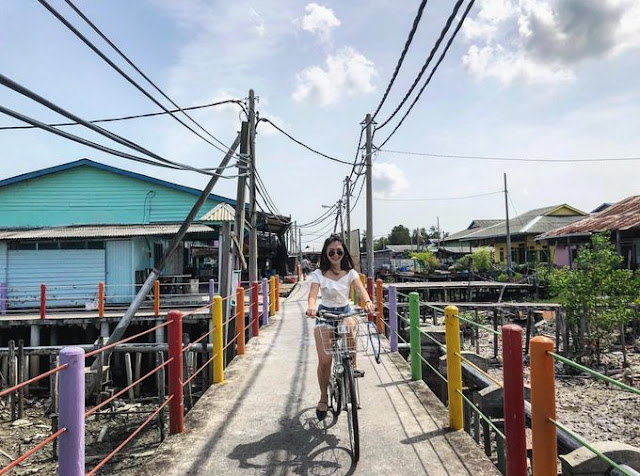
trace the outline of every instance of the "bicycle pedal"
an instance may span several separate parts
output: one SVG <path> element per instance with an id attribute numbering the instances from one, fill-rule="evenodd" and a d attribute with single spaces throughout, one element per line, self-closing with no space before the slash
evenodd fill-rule
<path id="1" fill-rule="evenodd" d="M 363 370 L 357 369 L 359 370 L 354 370 L 354 377 L 357 378 L 361 378 L 365 376 L 365 371 Z"/>

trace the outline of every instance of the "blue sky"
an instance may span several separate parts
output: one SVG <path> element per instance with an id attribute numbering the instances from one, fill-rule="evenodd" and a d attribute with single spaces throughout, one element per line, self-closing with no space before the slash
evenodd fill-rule
<path id="1" fill-rule="evenodd" d="M 508 173 L 511 215 L 563 202 L 586 211 L 640 192 L 640 161 L 560 162 L 556 160 L 640 157 L 640 82 L 640 2 L 630 0 L 477 0 L 453 46 L 404 124 L 374 158 L 374 236 L 386 234 L 398 223 L 411 228 L 434 226 L 439 216 L 441 228 L 452 233 L 466 227 L 472 219 L 504 217 L 504 197 L 496 192 L 502 189 L 503 173 Z M 184 107 L 230 98 L 244 99 L 251 87 L 257 92 L 259 113 L 313 148 L 347 161 L 354 160 L 362 119 L 377 107 L 394 70 L 420 2 L 382 0 L 307 2 L 288 0 L 237 1 L 173 0 L 75 2 L 90 19 L 177 103 Z M 158 107 L 137 91 L 84 45 L 35 0 L 0 0 L 0 72 L 87 120 L 159 111 Z M 310 222 L 340 198 L 344 179 L 351 167 L 326 160 L 292 143 L 266 123 L 259 124 L 257 142 L 258 170 L 278 211 L 302 223 Z M 208 178 L 191 172 L 176 172 L 126 161 L 39 131 L 0 131 L 1 179 L 85 157 L 197 188 L 203 188 Z M 223 155 L 168 117 L 110 123 L 105 127 L 170 159 L 200 167 L 216 166 Z M 451 0 L 430 0 L 397 80 L 377 118 L 379 124 L 388 117 L 413 82 L 453 7 Z M 238 107 L 229 105 L 191 113 L 226 145 L 232 142 L 242 117 Z M 61 117 L 0 86 L 0 104 L 48 123 Z M 118 63 L 151 91 L 61 0 L 49 2 Z M 389 150 L 448 155 L 555 159 L 551 162 L 494 161 L 397 154 Z M 314 248 L 329 225 L 304 230 L 303 241 Z M 365 229 L 364 195 L 352 213 L 352 228 Z M 213 193 L 235 197 L 235 180 L 221 180 Z M 116 147 L 78 127 L 64 130 Z M 376 133 L 374 144 L 385 139 L 399 117 Z M 0 125 L 18 125 L 17 121 L 2 115 Z"/>

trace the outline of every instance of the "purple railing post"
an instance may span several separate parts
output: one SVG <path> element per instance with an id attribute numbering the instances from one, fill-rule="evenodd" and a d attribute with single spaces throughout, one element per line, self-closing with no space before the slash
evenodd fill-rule
<path id="1" fill-rule="evenodd" d="M 79 347 L 66 347 L 60 350 L 60 365 L 68 364 L 67 368 L 59 372 L 59 427 L 67 429 L 59 438 L 59 474 L 67 476 L 85 476 L 85 418 L 84 414 L 85 394 L 85 351 Z"/>
<path id="2" fill-rule="evenodd" d="M 263 326 L 269 325 L 269 282 L 267 278 L 263 278 L 262 281 L 263 306 L 263 317 L 262 322 Z"/>
<path id="3" fill-rule="evenodd" d="M 215 282 L 213 278 L 212 277 L 209 281 L 209 292 L 210 304 L 213 305 L 213 300 L 215 293 Z"/>
<path id="4" fill-rule="evenodd" d="M 7 311 L 7 284 L 3 282 L 4 283 L 0 283 L 0 314 L 5 315 Z"/>
<path id="5" fill-rule="evenodd" d="M 390 344 L 390 348 L 391 352 L 397 352 L 398 348 L 398 324 L 397 305 L 397 301 L 396 286 L 390 285 L 388 289 L 389 301 L 389 306 Z"/>

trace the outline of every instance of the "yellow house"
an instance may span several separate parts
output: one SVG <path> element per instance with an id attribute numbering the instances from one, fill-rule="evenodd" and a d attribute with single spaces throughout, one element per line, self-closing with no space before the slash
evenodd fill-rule
<path id="1" fill-rule="evenodd" d="M 554 263 L 555 246 L 545 244 L 535 241 L 536 236 L 551 230 L 565 226 L 580 220 L 588 214 L 567 204 L 561 204 L 532 210 L 509 220 L 509 231 L 511 243 L 511 255 L 513 264 L 536 263 L 541 262 Z M 461 242 L 466 242 L 472 246 L 492 246 L 494 250 L 494 262 L 507 265 L 507 232 L 506 219 L 499 223 L 479 230 L 460 239 Z"/>

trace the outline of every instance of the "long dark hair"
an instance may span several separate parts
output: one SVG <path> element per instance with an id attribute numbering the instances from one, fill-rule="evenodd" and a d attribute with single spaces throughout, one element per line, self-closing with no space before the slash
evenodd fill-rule
<path id="1" fill-rule="evenodd" d="M 325 241 L 322 250 L 320 258 L 320 269 L 323 274 L 330 269 L 331 265 L 327 256 L 327 249 L 329 245 L 335 242 L 339 242 L 342 246 L 344 253 L 341 260 L 340 264 L 341 270 L 350 270 L 354 268 L 354 263 L 352 258 L 345 244 L 340 235 L 336 234 L 331 234 Z"/>

